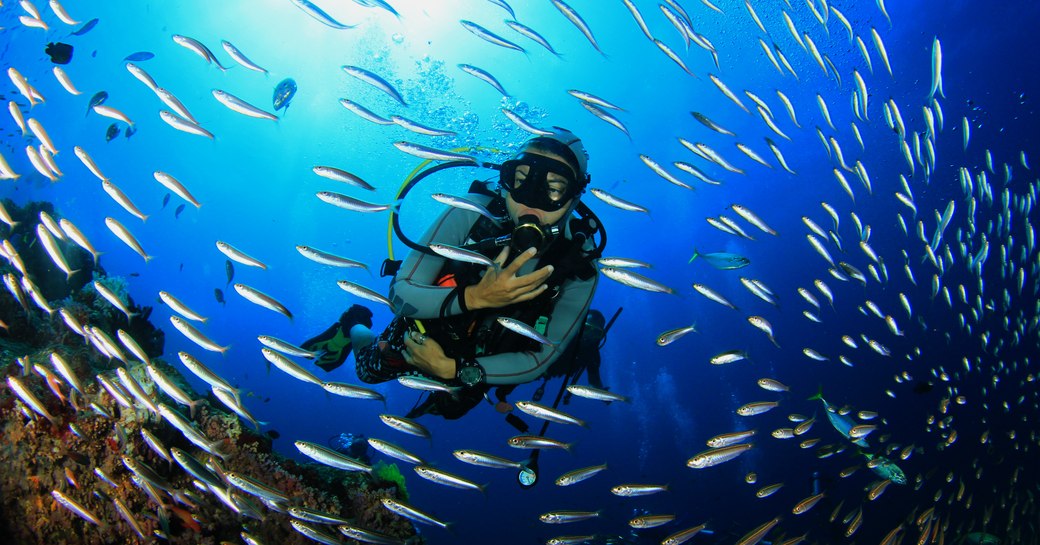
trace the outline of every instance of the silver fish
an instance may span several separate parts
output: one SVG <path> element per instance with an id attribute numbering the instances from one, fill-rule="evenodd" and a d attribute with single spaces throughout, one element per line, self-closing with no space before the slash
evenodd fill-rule
<path id="1" fill-rule="evenodd" d="M 343 280 L 337 282 L 338 286 L 345 291 L 359 297 L 384 304 L 392 308 L 393 305 L 389 299 L 375 291 L 355 283 Z"/>
<path id="2" fill-rule="evenodd" d="M 242 53 L 239 49 L 229 42 L 222 39 L 221 44 L 225 51 L 239 64 L 248 69 L 267 74 L 268 70 L 260 66 L 252 61 Z"/>
<path id="3" fill-rule="evenodd" d="M 571 385 L 567 387 L 568 392 L 579 397 L 609 402 L 616 401 L 627 402 L 628 398 L 619 394 L 590 386 L 582 385 Z"/>
<path id="4" fill-rule="evenodd" d="M 358 268 L 367 269 L 367 265 L 358 261 L 319 250 L 312 247 L 297 244 L 296 248 L 301 255 L 317 263 L 338 267 L 349 268 Z"/>
<path id="5" fill-rule="evenodd" d="M 335 29 L 350 29 L 355 27 L 355 25 L 349 25 L 341 23 L 330 16 L 317 6 L 308 0 L 292 0 L 290 1 L 305 13 L 317 21 L 325 25 Z"/>
<path id="6" fill-rule="evenodd" d="M 477 164 L 477 160 L 470 156 L 458 153 L 436 149 L 418 144 L 402 141 L 398 141 L 393 144 L 396 148 L 405 153 L 424 159 L 443 161 L 461 161 L 469 163 Z"/>
<path id="7" fill-rule="evenodd" d="M 591 30 L 586 23 L 574 9 L 561 0 L 551 0 L 554 6 L 573 24 L 577 27 L 599 53 L 604 54 L 600 48 L 593 35 Z"/>
<path id="8" fill-rule="evenodd" d="M 473 65 L 465 64 L 458 64 L 457 66 L 463 71 L 489 84 L 504 96 L 509 96 L 509 94 L 495 77 L 486 71 Z"/>
<path id="9" fill-rule="evenodd" d="M 315 194 L 319 199 L 325 202 L 344 209 L 357 212 L 370 213 L 388 210 L 395 205 L 387 204 L 379 204 L 371 203 L 342 194 L 328 191 L 322 191 Z"/>
<path id="10" fill-rule="evenodd" d="M 366 120 L 379 125 L 393 125 L 394 122 L 379 115 L 353 101 L 343 98 L 338 101 L 343 107 L 349 110 Z"/>
<path id="11" fill-rule="evenodd" d="M 514 318 L 506 317 L 498 317 L 496 320 L 499 324 L 509 330 L 545 345 L 550 346 L 555 346 L 555 343 L 537 331 L 531 326 Z"/>
<path id="12" fill-rule="evenodd" d="M 377 74 L 356 66 L 344 65 L 340 68 L 348 74 L 378 89 L 397 101 L 403 106 L 407 106 L 407 104 L 399 92 L 388 82 Z"/>
<path id="13" fill-rule="evenodd" d="M 320 445 L 306 441 L 298 440 L 293 443 L 301 453 L 323 464 L 327 465 L 348 471 L 357 471 L 369 473 L 373 471 L 371 467 L 359 461 L 344 455 L 338 452 Z"/>
<path id="14" fill-rule="evenodd" d="M 672 288 L 664 285 L 639 274 L 628 270 L 609 267 L 600 268 L 600 272 L 611 279 L 631 287 L 653 292 L 674 294 L 677 292 Z"/>
<path id="15" fill-rule="evenodd" d="M 613 206 L 622 210 L 649 213 L 648 209 L 644 207 L 617 197 L 601 189 L 593 188 L 589 190 L 593 195 L 609 205 Z"/>
<path id="16" fill-rule="evenodd" d="M 216 246 L 220 252 L 232 260 L 245 265 L 257 267 L 265 270 L 267 269 L 267 265 L 260 261 L 239 250 L 233 246 L 223 241 L 216 241 Z"/>
<path id="17" fill-rule="evenodd" d="M 123 242 L 141 256 L 147 264 L 154 256 L 148 255 L 141 245 L 129 230 L 115 219 L 110 217 L 105 217 L 105 223 L 109 230 L 119 238 Z"/>
<path id="18" fill-rule="evenodd" d="M 233 111 L 251 117 L 277 121 L 279 117 L 253 105 L 236 96 L 219 89 L 213 89 L 212 93 L 216 100 Z"/>
<path id="19" fill-rule="evenodd" d="M 477 24 L 467 20 L 460 20 L 461 25 L 467 30 L 478 37 L 488 42 L 498 46 L 526 53 L 524 48 L 509 40 L 500 36 Z"/>
<path id="20" fill-rule="evenodd" d="M 291 320 L 293 317 L 292 313 L 280 302 L 271 296 L 245 284 L 234 283 L 234 290 L 250 302 L 279 313 L 285 316 Z"/>

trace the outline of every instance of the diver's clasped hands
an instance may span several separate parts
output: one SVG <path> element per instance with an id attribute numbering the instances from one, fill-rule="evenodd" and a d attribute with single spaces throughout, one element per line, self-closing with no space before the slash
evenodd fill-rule
<path id="1" fill-rule="evenodd" d="M 454 359 L 448 358 L 440 344 L 433 339 L 413 330 L 406 333 L 404 337 L 404 349 L 401 354 L 408 364 L 418 368 L 428 374 L 444 380 L 448 380 L 454 378 L 456 374 L 456 363 Z"/>
<path id="2" fill-rule="evenodd" d="M 500 308 L 516 303 L 527 301 L 539 295 L 548 287 L 545 282 L 554 270 L 551 264 L 524 275 L 517 275 L 517 271 L 528 261 L 536 255 L 536 250 L 532 248 L 520 254 L 510 265 L 503 267 L 510 250 L 507 245 L 494 261 L 496 266 L 488 268 L 479 283 L 467 287 L 464 292 L 466 307 L 470 309 L 493 308 Z"/>

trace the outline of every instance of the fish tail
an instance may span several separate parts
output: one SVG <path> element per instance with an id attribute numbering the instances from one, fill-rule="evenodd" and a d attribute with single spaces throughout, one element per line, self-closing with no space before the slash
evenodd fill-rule
<path id="1" fill-rule="evenodd" d="M 819 400 L 823 401 L 823 392 L 822 385 L 818 386 L 818 391 L 816 394 L 806 400 Z"/>
<path id="2" fill-rule="evenodd" d="M 701 255 L 695 247 L 693 255 L 688 262 L 688 263 L 692 263 L 695 259 Z"/>

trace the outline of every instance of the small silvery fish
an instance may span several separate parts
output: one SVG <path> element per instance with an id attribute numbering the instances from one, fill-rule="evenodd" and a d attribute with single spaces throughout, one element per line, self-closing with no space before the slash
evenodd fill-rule
<path id="1" fill-rule="evenodd" d="M 305 441 L 296 441 L 294 444 L 301 453 L 323 464 L 327 465 L 348 471 L 357 471 L 371 473 L 373 468 L 354 459 L 341 454 L 335 451 L 317 444 Z"/>
<path id="2" fill-rule="evenodd" d="M 514 405 L 523 412 L 537 418 L 553 422 L 567 424 L 574 424 L 583 427 L 588 427 L 584 421 L 573 416 L 553 408 L 530 401 L 518 401 Z"/>
<path id="3" fill-rule="evenodd" d="M 475 450 L 454 450 L 453 455 L 460 461 L 474 465 L 493 468 L 506 469 L 519 469 L 524 465 L 520 462 L 516 462 L 511 460 Z M 370 443 L 373 440 L 369 439 Z"/>
<path id="4" fill-rule="evenodd" d="M 537 331 L 531 326 L 516 319 L 508 317 L 499 317 L 495 320 L 501 325 L 509 330 L 545 345 L 553 347 L 555 343 Z"/>
<path id="5" fill-rule="evenodd" d="M 248 69 L 267 74 L 267 70 L 253 62 L 249 59 L 231 43 L 222 39 L 221 44 L 225 51 L 239 64 Z"/>
<path id="6" fill-rule="evenodd" d="M 259 335 L 258 339 L 260 343 L 269 348 L 288 355 L 313 359 L 317 356 L 317 353 L 305 350 L 293 344 L 271 336 L 265 335 Z"/>
<path id="7" fill-rule="evenodd" d="M 448 529 L 450 524 L 439 520 L 428 514 L 408 505 L 390 498 L 382 498 L 380 502 L 389 510 L 413 521 Z"/>
<path id="8" fill-rule="evenodd" d="M 251 104 L 236 96 L 219 89 L 213 89 L 212 94 L 216 100 L 233 111 L 250 117 L 277 121 L 278 117 Z"/>
<path id="9" fill-rule="evenodd" d="M 384 296 L 368 288 L 352 282 L 344 280 L 341 280 L 336 283 L 341 289 L 358 297 L 381 303 L 392 308 L 392 302 Z"/>
<path id="10" fill-rule="evenodd" d="M 498 46 L 526 53 L 524 48 L 496 34 L 477 24 L 467 20 L 460 20 L 461 25 L 467 30 L 478 37 L 488 42 Z"/>
<path id="11" fill-rule="evenodd" d="M 637 273 L 624 269 L 608 267 L 600 268 L 600 272 L 609 278 L 628 286 L 652 292 L 673 294 L 677 293 L 674 289 L 657 282 Z"/>
<path id="12" fill-rule="evenodd" d="M 433 128 L 401 116 L 393 115 L 390 118 L 391 121 L 399 126 L 415 133 L 430 136 L 455 136 L 457 133 L 447 130 Z"/>
<path id="13" fill-rule="evenodd" d="M 571 471 L 564 474 L 559 477 L 554 481 L 557 486 L 569 486 L 584 481 L 601 472 L 607 469 L 607 464 L 601 464 Z"/>
<path id="14" fill-rule="evenodd" d="M 90 522 L 95 525 L 103 526 L 102 522 L 98 519 L 96 515 L 74 500 L 66 496 L 61 492 L 57 490 L 53 490 L 51 494 L 59 504 L 86 521 Z"/>
<path id="15" fill-rule="evenodd" d="M 214 135 L 209 131 L 197 123 L 183 117 L 167 110 L 160 110 L 160 118 L 170 126 L 180 131 L 207 137 L 213 139 Z"/>
<path id="16" fill-rule="evenodd" d="M 280 353 L 265 346 L 261 350 L 263 355 L 266 360 L 291 376 L 299 380 L 317 385 L 322 385 L 322 380 L 317 377 L 313 374 L 287 358 Z"/>
<path id="17" fill-rule="evenodd" d="M 353 211 L 369 213 L 384 211 L 397 206 L 397 204 L 376 204 L 367 202 L 338 193 L 327 191 L 322 191 L 315 194 L 319 199 L 325 202 L 341 208 Z"/>
<path id="18" fill-rule="evenodd" d="M 600 48 L 587 24 L 575 10 L 561 0 L 551 0 L 554 6 L 573 24 L 577 27 L 598 52 L 605 55 Z"/>
<path id="19" fill-rule="evenodd" d="M 599 517 L 602 512 L 598 511 L 593 512 L 587 511 L 555 511 L 541 514 L 538 518 L 543 522 L 549 524 L 557 524 L 577 522 Z"/>
<path id="20" fill-rule="evenodd" d="M 204 323 L 209 319 L 201 315 L 191 309 L 177 298 L 165 291 L 160 291 L 159 294 L 160 299 L 167 305 L 176 312 L 187 319 Z"/>
<path id="21" fill-rule="evenodd" d="M 376 88 L 385 93 L 402 105 L 407 107 L 407 104 L 401 95 L 391 84 L 381 77 L 374 73 L 356 66 L 345 65 L 340 68 L 348 74 Z"/>
<path id="22" fill-rule="evenodd" d="M 339 382 L 322 382 L 321 385 L 325 390 L 333 394 L 345 397 L 383 401 L 385 406 L 385 399 L 383 395 L 374 390 L 351 384 Z"/>
<path id="23" fill-rule="evenodd" d="M 213 341 L 199 331 L 193 326 L 178 316 L 171 316 L 170 320 L 176 329 L 198 345 L 206 350 L 225 353 L 231 346 L 222 346 Z"/>
<path id="24" fill-rule="evenodd" d="M 371 191 L 376 191 L 373 186 L 359 177 L 344 170 L 329 166 L 316 166 L 311 170 L 316 174 L 325 178 L 346 183 L 351 185 L 357 187 Z"/>
<path id="25" fill-rule="evenodd" d="M 413 470 L 421 477 L 435 483 L 456 488 L 477 490 L 484 493 L 487 485 L 478 484 L 468 479 L 425 465 L 418 465 L 413 467 Z"/>
<path id="26" fill-rule="evenodd" d="M 223 241 L 216 241 L 216 246 L 220 252 L 232 260 L 239 263 L 260 268 L 265 270 L 267 269 L 267 265 L 257 259 L 250 256 L 239 250 L 233 246 Z"/>
<path id="27" fill-rule="evenodd" d="M 428 246 L 433 252 L 445 258 L 457 261 L 482 265 L 486 267 L 497 268 L 497 264 L 487 257 L 477 252 L 446 244 L 432 243 Z"/>
<path id="28" fill-rule="evenodd" d="M 710 449 L 702 452 L 687 460 L 687 466 L 693 468 L 698 469 L 715 466 L 735 458 L 752 448 L 753 444 L 747 443 L 741 443 L 723 447 Z"/>
<path id="29" fill-rule="evenodd" d="M 583 385 L 569 385 L 567 388 L 568 392 L 579 397 L 609 402 L 615 401 L 628 402 L 628 398 L 619 394 L 591 386 Z"/>
<path id="30" fill-rule="evenodd" d="M 539 136 L 544 136 L 553 134 L 553 132 L 548 130 L 540 129 L 536 127 L 524 119 L 518 114 L 506 108 L 501 108 L 501 112 L 513 123 L 526 132 Z"/>
<path id="31" fill-rule="evenodd" d="M 510 438 L 507 442 L 511 447 L 523 449 L 532 449 L 555 448 L 565 450 L 569 452 L 573 447 L 573 443 L 565 443 L 561 441 L 542 436 L 526 435 L 518 435 Z"/>
<path id="32" fill-rule="evenodd" d="M 369 446 L 386 455 L 399 460 L 418 465 L 427 463 L 425 461 L 408 451 L 390 442 L 374 438 L 367 438 L 366 440 Z"/>
<path id="33" fill-rule="evenodd" d="M 293 317 L 292 313 L 281 303 L 272 297 L 256 289 L 241 283 L 237 283 L 233 285 L 237 292 L 250 302 L 279 313 L 285 316 L 291 320 Z"/>
<path id="34" fill-rule="evenodd" d="M 664 332 L 657 337 L 656 344 L 659 346 L 666 346 L 670 344 L 685 335 L 691 332 L 696 332 L 696 324 L 674 329 Z"/>
<path id="35" fill-rule="evenodd" d="M 649 213 L 647 208 L 630 202 L 615 196 L 601 189 L 593 188 L 589 190 L 593 195 L 609 205 L 623 210 L 630 211 Z"/>
<path id="36" fill-rule="evenodd" d="M 312 247 L 297 244 L 296 248 L 300 254 L 314 262 L 331 266 L 349 268 L 357 268 L 368 269 L 367 265 L 361 262 L 319 250 Z"/>
<path id="37" fill-rule="evenodd" d="M 633 259 L 621 257 L 602 257 L 595 260 L 597 264 L 606 267 L 631 268 L 652 268 L 652 265 L 649 263 Z"/>
<path id="38" fill-rule="evenodd" d="M 509 95 L 499 81 L 489 73 L 484 70 L 472 65 L 464 64 L 458 64 L 458 67 L 463 71 L 487 83 L 493 87 L 504 96 L 509 96 Z"/>
<path id="39" fill-rule="evenodd" d="M 154 258 L 145 251 L 134 235 L 115 219 L 110 217 L 105 217 L 105 224 L 113 234 L 142 257 L 146 263 Z"/>
<path id="40" fill-rule="evenodd" d="M 378 416 L 385 424 L 396 430 L 413 435 L 430 439 L 431 437 L 429 430 L 420 424 L 410 419 L 394 415 L 382 414 Z"/>
<path id="41" fill-rule="evenodd" d="M 380 125 L 393 125 L 394 122 L 377 114 L 355 102 L 344 98 L 340 98 L 339 102 L 343 107 L 368 121 Z"/>
<path id="42" fill-rule="evenodd" d="M 458 153 L 436 149 L 418 144 L 403 141 L 399 141 L 392 144 L 399 150 L 410 155 L 424 159 L 443 161 L 461 161 L 469 163 L 477 164 L 477 160 L 470 156 Z"/>
<path id="43" fill-rule="evenodd" d="M 463 197 L 454 196 L 442 193 L 434 193 L 430 197 L 441 203 L 452 207 L 477 213 L 487 218 L 497 225 L 501 222 L 500 218 L 495 217 L 486 207 Z"/>
<path id="44" fill-rule="evenodd" d="M 437 392 L 443 392 L 455 396 L 460 389 L 458 386 L 449 386 L 442 381 L 419 376 L 404 375 L 397 378 L 398 382 L 403 386 L 417 390 Z"/>
<path id="45" fill-rule="evenodd" d="M 355 25 L 347 25 L 339 22 L 330 16 L 320 8 L 308 0 L 292 0 L 290 1 L 305 13 L 317 21 L 325 25 L 338 30 L 354 28 Z"/>

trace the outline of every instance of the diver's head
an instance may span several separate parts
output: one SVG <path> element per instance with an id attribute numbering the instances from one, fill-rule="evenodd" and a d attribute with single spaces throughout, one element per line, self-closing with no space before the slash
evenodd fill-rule
<path id="1" fill-rule="evenodd" d="M 591 342 L 598 344 L 605 336 L 605 329 L 606 321 L 604 315 L 599 311 L 595 309 L 590 309 L 586 316 L 584 329 L 582 335 L 582 339 Z"/>
<path id="2" fill-rule="evenodd" d="M 580 139 L 568 130 L 554 126 L 554 132 L 528 141 L 517 155 L 503 164 L 500 173 L 500 186 L 506 194 L 507 210 L 513 222 L 519 224 L 521 216 L 534 216 L 540 225 L 549 226 L 559 223 L 576 206 L 589 180 L 587 173 L 587 155 Z"/>

